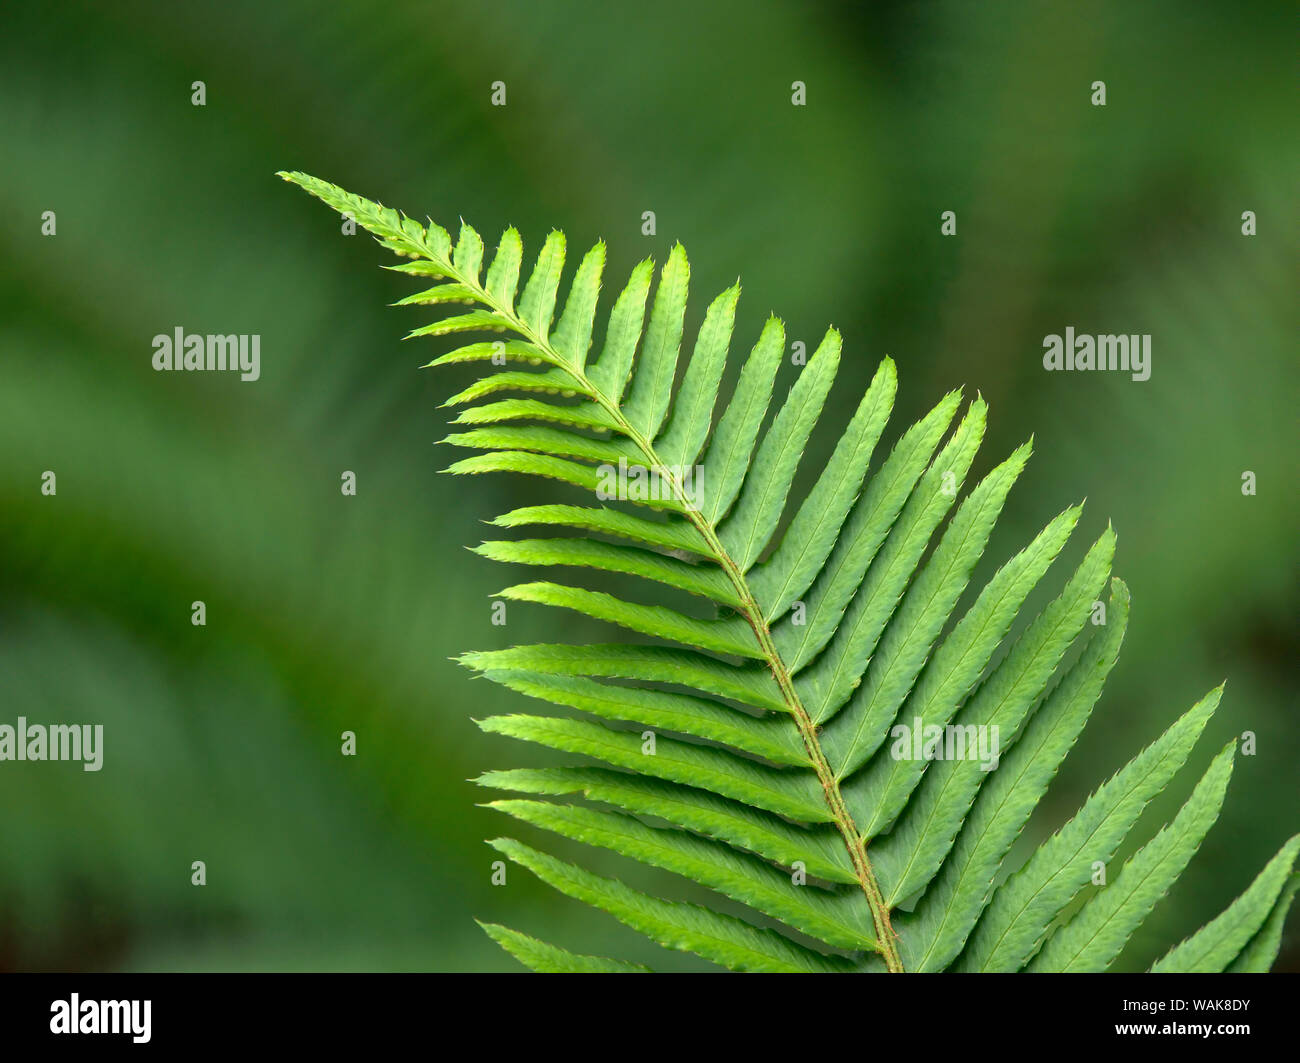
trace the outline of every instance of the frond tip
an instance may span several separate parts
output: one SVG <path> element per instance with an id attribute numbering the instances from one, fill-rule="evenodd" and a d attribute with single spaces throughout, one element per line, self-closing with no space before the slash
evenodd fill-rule
<path id="1" fill-rule="evenodd" d="M 1007 864 L 1014 843 L 1088 719 L 1119 653 L 1129 618 L 1129 590 L 1111 571 L 1116 536 L 1107 526 L 1037 617 L 1020 624 L 1028 598 L 1068 548 L 1084 506 L 1067 507 L 982 586 L 968 588 L 1009 494 L 1031 455 L 1032 440 L 966 485 L 985 434 L 987 403 L 952 392 L 878 457 L 898 385 L 895 363 L 886 356 L 806 497 L 790 497 L 839 368 L 844 339 L 830 328 L 787 392 L 776 391 L 786 334 L 775 316 L 764 324 L 727 397 L 721 391 L 736 324 L 739 283 L 712 299 L 693 338 L 685 330 L 691 266 L 679 243 L 658 272 L 643 260 L 615 298 L 597 345 L 605 247 L 599 242 L 581 258 L 565 291 L 566 237 L 552 231 L 527 274 L 521 235 L 507 228 L 490 257 L 479 234 L 462 220 L 457 236 L 297 171 L 279 174 L 352 219 L 403 261 L 389 267 L 427 285 L 395 305 L 453 311 L 410 331 L 410 339 L 489 333 L 429 361 L 489 370 L 444 403 L 460 410 L 445 444 L 483 452 L 450 465 L 454 475 L 509 471 L 551 479 L 568 500 L 516 509 L 489 522 L 499 529 L 542 529 L 542 537 L 485 541 L 475 551 L 492 560 L 547 569 L 549 578 L 506 587 L 503 598 L 573 611 L 635 632 L 643 642 L 498 648 L 463 654 L 459 663 L 540 704 L 543 714 L 488 717 L 480 728 L 582 759 L 571 766 L 487 771 L 477 784 L 516 795 L 486 802 L 524 828 L 570 847 L 596 847 L 710 890 L 728 909 L 640 890 L 508 837 L 488 844 L 559 891 L 610 915 L 658 945 L 734 971 L 1101 970 L 1112 965 L 1143 920 L 1179 877 L 1218 815 L 1232 770 L 1233 743 L 1218 753 L 1180 811 L 1099 888 L 1091 876 L 1124 846 L 1146 807 L 1188 760 L 1222 694 L 1215 689 L 1095 792 L 1071 819 L 1016 867 Z M 1273 962 L 1297 881 L 1298 834 L 1224 913 L 1155 962 L 1152 971 L 1265 970 Z M 538 971 L 627 972 L 646 968 L 564 949 L 494 923 L 482 928 L 523 965 Z M 570 584 L 573 571 L 621 580 L 619 594 Z M 634 600 L 645 580 L 657 589 L 654 604 Z"/>

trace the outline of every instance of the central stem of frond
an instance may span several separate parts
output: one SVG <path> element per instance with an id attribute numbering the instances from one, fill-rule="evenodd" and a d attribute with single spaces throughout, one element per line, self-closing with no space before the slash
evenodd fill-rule
<path id="1" fill-rule="evenodd" d="M 890 912 L 874 876 L 862 837 L 844 801 L 838 781 L 821 747 L 816 726 L 802 704 L 788 668 L 776 648 L 766 620 L 743 573 L 722 544 L 706 518 L 697 511 L 676 477 L 666 477 L 683 505 L 685 518 L 694 526 L 730 580 L 742 604 L 742 612 L 751 627 L 794 722 L 820 784 L 830 813 L 847 849 L 860 886 L 870 907 L 879 949 L 889 972 L 904 971 L 889 918 Z M 425 254 L 450 276 L 475 291 L 480 301 L 495 313 L 508 320 L 516 332 L 548 357 L 555 366 L 562 369 L 613 418 L 621 433 L 634 442 L 652 468 L 664 467 L 652 444 L 627 421 L 617 403 L 551 346 L 548 339 L 535 333 L 516 314 L 513 308 L 495 299 L 473 278 L 464 276 L 426 247 Z"/>

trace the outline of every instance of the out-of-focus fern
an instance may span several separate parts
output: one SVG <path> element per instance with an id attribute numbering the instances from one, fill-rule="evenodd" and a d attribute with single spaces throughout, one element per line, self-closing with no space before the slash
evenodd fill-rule
<path id="1" fill-rule="evenodd" d="M 530 796 L 495 800 L 491 806 L 527 824 L 679 874 L 746 907 L 748 917 L 649 895 L 506 837 L 490 844 L 561 892 L 603 910 L 656 942 L 735 970 L 1105 970 L 1183 870 L 1218 815 L 1233 765 L 1235 741 L 1219 752 L 1175 818 L 1132 855 L 1108 884 L 1092 888 L 1147 806 L 1184 764 L 1220 699 L 1215 689 L 1103 785 L 1068 822 L 1014 870 L 1004 866 L 1010 849 L 1090 715 L 1125 634 L 1129 592 L 1110 572 L 1116 537 L 1107 527 L 1053 601 L 1013 640 L 1009 634 L 1025 602 L 1073 533 L 1083 507 L 1068 507 L 997 571 L 953 625 L 949 623 L 1031 446 L 1022 445 L 956 502 L 984 434 L 986 406 L 978 396 L 949 434 L 962 399 L 949 393 L 866 475 L 895 397 L 895 365 L 886 357 L 816 483 L 777 539 L 797 469 L 838 367 L 841 337 L 830 329 L 762 434 L 785 341 L 781 321 L 769 318 L 714 423 L 740 288 L 732 287 L 711 302 L 675 391 L 690 269 L 682 247 L 672 249 L 650 302 L 653 263 L 641 262 L 611 309 L 599 358 L 589 361 L 605 254 L 600 243 L 582 258 L 554 326 L 566 249 L 562 233 L 549 235 L 520 293 L 523 248 L 517 231 L 507 229 L 484 275 L 484 242 L 467 224 L 457 237 L 302 173 L 281 173 L 369 231 L 404 261 L 392 268 L 437 282 L 402 303 L 471 307 L 413 332 L 414 337 L 489 331 L 509 337 L 467 344 L 429 363 L 525 363 L 486 375 L 447 402 L 464 407 L 449 443 L 487 452 L 453 464 L 451 473 L 520 472 L 639 502 L 639 512 L 607 505 L 535 505 L 496 517 L 496 526 L 568 528 L 578 536 L 485 542 L 478 551 L 498 561 L 585 568 L 642 577 L 712 604 L 707 612 L 648 605 L 548 580 L 515 585 L 500 597 L 571 609 L 669 644 L 534 645 L 465 654 L 463 662 L 494 682 L 586 716 L 514 715 L 483 720 L 483 729 L 593 759 L 598 766 L 493 771 L 478 779 L 483 786 Z M 1152 970 L 1264 970 L 1272 963 L 1294 887 L 1295 836 L 1224 913 L 1155 964 Z M 502 926 L 485 926 L 491 937 L 530 968 L 553 971 L 628 971 L 636 965 L 572 953 Z M 912 756 L 911 733 L 975 741 L 997 734 L 996 756 Z M 1109 584 L 1105 625 L 1088 623 Z"/>

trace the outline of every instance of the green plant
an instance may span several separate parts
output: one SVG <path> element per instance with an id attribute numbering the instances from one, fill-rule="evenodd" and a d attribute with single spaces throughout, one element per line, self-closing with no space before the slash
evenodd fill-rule
<path id="1" fill-rule="evenodd" d="M 562 892 L 603 910 L 655 941 L 737 971 L 1105 970 L 1186 865 L 1217 816 L 1234 762 L 1235 740 L 1218 753 L 1177 816 L 1133 854 L 1109 884 L 1078 897 L 1183 764 L 1218 703 L 1222 688 L 1211 692 L 1093 794 L 1080 811 L 1007 876 L 1008 852 L 1090 714 L 1124 638 L 1129 592 L 1110 572 L 1116 537 L 1108 526 L 1054 600 L 1011 640 L 1023 603 L 1071 536 L 1082 506 L 1069 507 L 992 577 L 956 624 L 948 624 L 1031 444 L 1020 447 L 968 493 L 927 555 L 928 544 L 953 505 L 983 436 L 986 405 L 977 397 L 940 448 L 961 401 L 954 391 L 907 431 L 871 478 L 865 474 L 893 403 L 896 368 L 885 358 L 830 460 L 778 541 L 775 536 L 800 459 L 837 370 L 841 337 L 829 330 L 759 442 L 785 340 L 780 321 L 769 318 L 716 425 L 712 421 L 740 290 L 735 285 L 712 301 L 674 393 L 690 267 L 679 244 L 664 265 L 646 324 L 652 263 L 640 263 L 612 308 L 600 357 L 588 364 L 604 257 L 602 244 L 583 257 L 553 329 L 566 243 L 553 231 L 518 297 L 522 242 L 508 229 L 482 281 L 483 241 L 465 224 L 454 247 L 448 233 L 301 173 L 282 173 L 410 260 L 389 268 L 440 282 L 401 303 L 476 307 L 413 331 L 415 337 L 490 330 L 513 338 L 468 344 L 429 363 L 517 361 L 535 368 L 491 372 L 447 402 L 466 406 L 447 442 L 488 452 L 453 464 L 451 473 L 524 472 L 638 502 L 642 511 L 564 504 L 533 506 L 496 517 L 496 526 L 575 528 L 583 537 L 486 542 L 477 551 L 502 562 L 590 568 L 641 577 L 713 603 L 708 617 L 547 581 L 509 587 L 501 597 L 562 607 L 679 645 L 538 645 L 464 654 L 462 662 L 505 687 L 635 729 L 564 716 L 514 715 L 483 720 L 481 727 L 608 765 L 487 772 L 481 785 L 533 796 L 493 801 L 491 806 L 532 825 L 678 873 L 752 909 L 748 918 L 648 895 L 508 838 L 490 844 Z M 1264 970 L 1273 962 L 1296 879 L 1297 834 L 1223 914 L 1167 954 L 1152 970 Z M 622 971 L 635 965 L 572 953 L 494 924 L 486 932 L 525 964 L 539 970 Z M 934 742 L 957 743 L 958 755 L 933 759 Z M 592 803 L 536 800 L 576 795 Z"/>

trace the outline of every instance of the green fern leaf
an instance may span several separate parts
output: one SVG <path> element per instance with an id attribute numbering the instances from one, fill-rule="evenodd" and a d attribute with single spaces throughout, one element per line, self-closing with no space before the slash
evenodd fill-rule
<path id="1" fill-rule="evenodd" d="M 864 575 L 934 452 L 959 404 L 959 394 L 952 393 L 924 418 L 906 432 L 876 477 L 872 478 L 860 501 L 856 504 L 822 572 L 810 592 L 805 624 L 796 626 L 788 617 L 776 627 L 774 634 L 777 650 L 795 672 L 805 666 L 821 651 L 837 629 L 845 610 L 857 591 Z"/>
<path id="2" fill-rule="evenodd" d="M 1300 834 L 1288 841 L 1257 877 L 1247 891 L 1235 900 L 1223 913 L 1192 936 L 1175 947 L 1151 967 L 1152 972 L 1219 972 L 1234 962 L 1265 924 L 1292 876 L 1292 869 L 1300 849 Z"/>
<path id="3" fill-rule="evenodd" d="M 734 509 L 720 524 L 719 535 L 722 545 L 740 572 L 746 572 L 759 557 L 781 514 L 802 453 L 830 388 L 839 360 L 840 342 L 838 334 L 831 331 L 817 349 L 758 448 Z"/>
<path id="4" fill-rule="evenodd" d="M 1003 764 L 981 791 L 939 876 L 913 912 L 902 918 L 912 966 L 920 971 L 945 969 L 960 951 L 992 893 L 995 878 L 1008 851 L 1085 724 L 1119 652 L 1127 626 L 1129 597 L 1126 586 L 1117 578 L 1112 581 L 1109 622 L 1103 634 L 1092 639 L 1083 654 L 1035 714 Z"/>
<path id="5" fill-rule="evenodd" d="M 647 550 L 589 540 L 549 539 L 500 542 L 485 542 L 475 549 L 479 554 L 500 561 L 536 565 L 563 565 L 593 568 L 639 576 L 665 584 L 736 609 L 744 607 L 742 600 L 720 570 L 691 564 Z"/>
<path id="6" fill-rule="evenodd" d="M 776 973 L 827 972 L 852 970 L 850 961 L 816 953 L 775 932 L 754 927 L 740 919 L 715 912 L 702 906 L 662 900 L 562 861 L 510 839 L 495 839 L 489 844 L 561 892 L 599 908 L 666 947 L 691 952 L 735 970 Z"/>
<path id="7" fill-rule="evenodd" d="M 1272 966 L 1279 952 L 1284 924 L 1294 897 L 1300 888 L 1300 874 L 1294 874 L 1288 880 L 1262 927 L 1249 941 L 1239 954 L 1225 969 L 1230 973 L 1259 973 L 1268 971 Z"/>
<path id="8" fill-rule="evenodd" d="M 723 841 L 787 868 L 801 862 L 809 875 L 833 883 L 858 884 L 854 869 L 838 834 L 830 826 L 811 830 L 761 810 L 696 789 L 602 768 L 562 768 L 554 769 L 517 769 L 485 773 L 476 780 L 480 785 L 530 794 L 559 795 L 580 793 L 590 800 L 615 806 L 627 812 L 672 823 L 682 829 Z"/>
<path id="9" fill-rule="evenodd" d="M 581 677 L 560 677 L 534 673 L 485 671 L 484 677 L 524 694 L 557 704 L 570 706 L 601 717 L 631 722 L 660 731 L 674 732 L 720 743 L 778 764 L 806 767 L 807 755 L 789 723 L 773 715 L 758 719 L 738 713 L 731 707 L 698 697 L 666 691 L 612 685 Z"/>
<path id="10" fill-rule="evenodd" d="M 818 726 L 833 718 L 859 686 L 861 678 L 883 632 L 934 531 L 950 507 L 972 461 L 984 431 L 986 406 L 980 399 L 975 401 L 954 435 L 921 478 L 846 611 L 840 625 L 825 650 L 798 680 L 798 694 Z"/>
<path id="11" fill-rule="evenodd" d="M 640 359 L 623 412 L 629 429 L 648 441 L 655 437 L 668 410 L 682 335 L 689 277 L 689 266 L 684 248 L 679 243 L 673 249 L 661 273 Z"/>
<path id="12" fill-rule="evenodd" d="M 799 510 L 774 553 L 754 570 L 749 583 L 768 623 L 783 614 L 811 584 L 835 545 L 836 538 L 859 492 L 872 453 L 886 424 L 896 389 L 896 370 L 892 359 L 884 359 L 828 464 Z"/>
<path id="13" fill-rule="evenodd" d="M 707 311 L 699 336 L 674 403 L 670 420 L 663 436 L 656 441 L 656 450 L 667 468 L 679 468 L 695 463 L 708 432 L 732 333 L 740 289 L 738 283 L 716 298 Z"/>
<path id="14" fill-rule="evenodd" d="M 1024 865 L 997 890 L 959 964 L 960 969 L 1002 971 L 1019 969 L 1035 954 L 1055 919 L 1092 877 L 1094 863 L 1109 861 L 1148 803 L 1182 767 L 1218 703 L 1222 690 L 1215 690 L 1187 713 L 1097 791 L 1075 816 L 1033 854 Z"/>
<path id="15" fill-rule="evenodd" d="M 601 846 L 699 882 L 827 944 L 847 950 L 877 948 L 869 913 L 848 897 L 795 885 L 790 875 L 715 842 L 675 830 L 651 828 L 628 816 L 568 805 L 522 800 L 493 801 L 490 806 L 524 821 L 589 844 Z"/>
<path id="16" fill-rule="evenodd" d="M 770 400 L 771 391 L 784 347 L 784 328 L 775 318 L 768 320 L 758 341 L 742 369 L 735 393 L 719 421 L 704 462 L 709 474 L 698 496 L 698 510 L 711 527 L 731 508 L 749 467 L 750 456 Z"/>
<path id="17" fill-rule="evenodd" d="M 1093 794 L 1076 814 L 1014 869 L 1003 865 L 1098 701 L 1128 625 L 1128 589 L 1110 574 L 1116 539 L 1109 527 L 1073 565 L 1063 590 L 1031 621 L 1024 608 L 1082 520 L 1082 505 L 1067 508 L 973 592 L 968 587 L 1032 447 L 1028 442 L 987 472 L 974 472 L 988 411 L 978 395 L 952 430 L 962 396 L 950 392 L 870 471 L 896 397 L 897 368 L 885 358 L 806 497 L 791 497 L 842 357 L 842 337 L 832 328 L 774 403 L 786 332 L 775 316 L 766 320 L 728 395 L 722 389 L 737 319 L 739 283 L 712 300 L 694 337 L 685 332 L 690 264 L 677 244 L 656 279 L 651 261 L 640 262 L 614 300 L 593 362 L 606 248 L 599 242 L 581 260 L 564 290 L 565 236 L 548 235 L 519 293 L 525 253 L 518 232 L 507 228 L 486 271 L 483 239 L 462 222 L 454 247 L 447 232 L 298 172 L 280 175 L 353 218 L 403 261 L 389 266 L 426 286 L 397 304 L 452 314 L 415 327 L 413 338 L 489 332 L 428 362 L 487 370 L 444 404 L 458 409 L 447 444 L 480 451 L 449 466 L 451 474 L 526 473 L 587 497 L 515 509 L 491 520 L 496 529 L 549 528 L 553 538 L 492 539 L 475 550 L 491 560 L 624 581 L 621 593 L 547 580 L 508 586 L 500 598 L 576 612 L 634 633 L 642 643 L 547 644 L 469 651 L 458 660 L 479 675 L 533 699 L 542 714 L 491 716 L 480 728 L 580 759 L 571 765 L 486 771 L 476 783 L 509 794 L 487 805 L 559 846 L 611 850 L 632 875 L 667 874 L 720 905 L 662 898 L 510 838 L 489 843 L 503 856 L 567 896 L 606 913 L 659 945 L 735 971 L 1098 970 L 1108 967 L 1193 856 L 1218 814 L 1232 767 L 1232 746 L 1218 755 L 1174 820 L 1132 855 L 1109 885 L 1089 885 L 1189 757 L 1222 693 L 1213 691 Z M 1296 837 L 1223 914 L 1157 962 L 1154 970 L 1263 970 L 1273 961 L 1295 887 Z M 532 970 L 611 972 L 641 969 L 618 960 L 580 955 L 495 924 L 482 925 L 504 949 Z"/>
<path id="18" fill-rule="evenodd" d="M 633 732 L 617 731 L 583 721 L 562 718 L 513 715 L 488 718 L 479 724 L 486 731 L 503 734 L 559 750 L 585 755 L 617 767 L 701 788 L 804 823 L 829 822 L 834 818 L 823 802 L 813 774 L 783 772 L 723 750 L 657 737 L 653 752 L 647 752 L 647 739 Z"/>
<path id="19" fill-rule="evenodd" d="M 605 262 L 605 245 L 601 243 L 592 248 L 579 265 L 554 336 L 555 347 L 575 369 L 581 370 L 584 366 L 591 341 L 601 280 Z"/>
<path id="20" fill-rule="evenodd" d="M 1066 923 L 1054 932 L 1028 968 L 1032 970 L 1077 971 L 1102 971 L 1113 961 L 1136 928 L 1185 867 L 1219 813 L 1233 765 L 1235 741 L 1221 751 L 1175 820 L 1126 862 L 1115 882 L 1106 886 Z"/>
<path id="21" fill-rule="evenodd" d="M 517 314 L 520 321 L 533 335 L 545 340 L 549 335 L 566 254 L 566 240 L 562 233 L 554 231 L 547 237 L 519 300 Z"/>
<path id="22" fill-rule="evenodd" d="M 573 953 L 497 924 L 478 922 L 484 931 L 504 949 L 532 970 L 544 973 L 642 973 L 650 970 L 643 966 L 605 958 Z"/>

